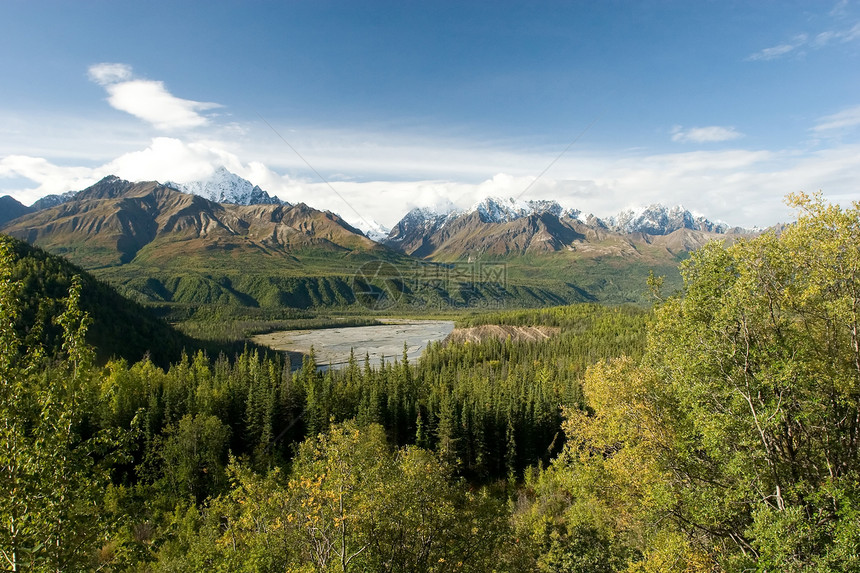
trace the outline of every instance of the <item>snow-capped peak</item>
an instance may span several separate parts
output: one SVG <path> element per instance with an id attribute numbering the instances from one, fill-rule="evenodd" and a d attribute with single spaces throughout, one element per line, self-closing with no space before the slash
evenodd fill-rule
<path id="1" fill-rule="evenodd" d="M 168 182 L 164 184 L 185 193 L 199 195 L 213 202 L 246 205 L 271 204 L 287 204 L 276 197 L 272 197 L 258 186 L 220 166 L 206 179 L 182 183 Z"/>
<path id="2" fill-rule="evenodd" d="M 394 244 L 407 241 L 412 237 L 423 235 L 430 235 L 443 227 L 450 221 L 458 217 L 463 213 L 451 203 L 445 205 L 433 207 L 416 207 L 410 210 L 390 231 L 385 240 L 386 244 Z"/>
<path id="3" fill-rule="evenodd" d="M 549 200 L 531 200 L 525 201 L 514 198 L 503 199 L 495 197 L 487 197 L 470 208 L 468 213 L 477 212 L 482 221 L 496 223 L 508 222 L 534 214 L 539 214 L 547 212 L 557 217 L 563 216 L 564 209 L 555 201 Z"/>
<path id="4" fill-rule="evenodd" d="M 695 215 L 680 204 L 670 208 L 657 204 L 625 209 L 609 220 L 610 226 L 615 230 L 628 233 L 641 232 L 654 235 L 660 235 L 667 234 L 682 228 L 719 233 L 724 233 L 728 227 L 725 223 L 711 221 L 700 215 Z"/>
<path id="5" fill-rule="evenodd" d="M 31 207 L 36 210 L 51 208 L 66 202 L 74 198 L 78 191 L 67 191 L 61 194 L 51 194 L 44 196 L 32 204 Z"/>
<path id="6" fill-rule="evenodd" d="M 363 218 L 346 220 L 348 223 L 355 228 L 360 230 L 364 235 L 374 241 L 379 242 L 388 237 L 390 229 L 371 218 Z"/>

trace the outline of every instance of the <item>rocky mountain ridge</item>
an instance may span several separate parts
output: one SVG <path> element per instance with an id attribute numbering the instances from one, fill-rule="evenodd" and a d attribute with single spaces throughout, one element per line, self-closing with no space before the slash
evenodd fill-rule
<path id="1" fill-rule="evenodd" d="M 108 176 L 92 186 L 79 192 L 59 205 L 20 217 L 5 226 L 3 232 L 64 255 L 85 266 L 124 264 L 143 257 L 150 261 L 167 260 L 178 255 L 200 257 L 228 253 L 289 253 L 311 250 L 328 252 L 358 249 L 368 251 L 381 248 L 335 214 L 314 209 L 304 204 L 271 204 L 239 205 L 214 202 L 197 195 L 187 194 L 157 182 L 129 182 L 114 176 Z"/>
<path id="2" fill-rule="evenodd" d="M 714 222 L 701 215 L 695 214 L 679 205 L 669 208 L 659 204 L 653 204 L 646 207 L 623 210 L 617 215 L 610 218 L 607 223 L 610 228 L 618 232 L 633 233 L 639 232 L 654 235 L 665 235 L 680 229 L 687 229 L 722 234 L 731 229 L 725 222 Z"/>
<path id="3" fill-rule="evenodd" d="M 641 233 L 652 235 L 667 235 L 681 228 L 719 234 L 728 233 L 755 232 L 759 230 L 734 227 L 720 221 L 712 221 L 704 216 L 690 211 L 679 205 L 669 207 L 659 204 L 624 209 L 617 214 L 604 219 L 591 214 L 586 215 L 578 209 L 563 208 L 556 200 L 525 200 L 513 198 L 486 197 L 467 209 L 447 208 L 439 210 L 424 208 L 412 209 L 390 229 L 367 217 L 349 219 L 350 224 L 372 240 L 395 247 L 413 241 L 416 233 L 433 233 L 450 221 L 476 212 L 482 222 L 499 224 L 546 213 L 562 220 L 571 219 L 587 225 L 626 234 Z M 213 202 L 240 205 L 291 204 L 270 194 L 256 185 L 220 166 L 208 178 L 184 183 L 165 181 L 164 185 L 185 193 L 200 196 Z M 1 224 L 28 212 L 43 210 L 63 204 L 76 196 L 77 191 L 69 191 L 62 194 L 48 195 L 38 200 L 29 207 L 9 205 L 6 209 L 0 203 Z M 9 196 L 6 200 L 16 201 Z"/>
<path id="4" fill-rule="evenodd" d="M 657 204 L 642 208 L 626 210 L 606 220 L 571 209 L 564 209 L 557 201 L 486 198 L 466 210 L 435 211 L 431 209 L 413 209 L 393 227 L 382 243 L 402 253 L 423 258 L 452 258 L 482 255 L 503 256 L 544 253 L 566 250 L 585 253 L 606 252 L 635 252 L 637 244 L 662 244 L 672 252 L 690 250 L 702 245 L 710 235 L 736 235 L 754 232 L 711 221 L 680 206 L 669 208 Z M 602 242 L 614 243 L 614 248 L 595 245 Z M 674 233 L 684 237 L 669 239 Z"/>

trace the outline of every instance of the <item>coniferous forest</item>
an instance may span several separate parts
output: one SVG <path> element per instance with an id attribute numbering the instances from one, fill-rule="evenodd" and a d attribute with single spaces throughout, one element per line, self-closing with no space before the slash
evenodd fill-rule
<path id="1" fill-rule="evenodd" d="M 257 346 L 203 342 L 181 334 L 73 266 L 8 238 L 0 244 L 0 564 L 12 571 L 526 571 L 571 572 L 860 571 L 860 204 L 848 209 L 826 204 L 819 196 L 790 196 L 799 216 L 793 225 L 731 244 L 711 242 L 682 262 L 683 289 L 665 293 L 659 276 L 649 281 L 654 307 L 580 305 L 463 315 L 457 325 L 543 326 L 551 335 L 539 340 L 488 337 L 478 341 L 434 343 L 417 361 L 406 357 L 377 363 L 357 354 L 343 370 L 317 370 L 312 355 L 299 364 L 284 355 Z"/>

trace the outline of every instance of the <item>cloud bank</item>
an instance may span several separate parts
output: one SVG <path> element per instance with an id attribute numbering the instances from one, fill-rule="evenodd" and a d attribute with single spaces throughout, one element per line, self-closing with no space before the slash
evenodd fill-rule
<path id="1" fill-rule="evenodd" d="M 696 127 L 685 129 L 681 126 L 675 126 L 672 131 L 672 141 L 686 143 L 704 143 L 729 141 L 743 137 L 743 134 L 739 132 L 733 127 L 712 126 L 702 127 Z"/>
<path id="2" fill-rule="evenodd" d="M 8 156 L 0 160 L 0 177 L 35 181 L 36 187 L 10 192 L 19 200 L 27 204 L 46 194 L 85 188 L 110 173 L 129 180 L 190 181 L 207 177 L 220 165 L 285 200 L 336 212 L 352 223 L 374 220 L 390 227 L 413 207 L 466 208 L 487 196 L 518 197 L 525 199 L 556 199 L 563 205 L 605 217 L 631 206 L 658 202 L 669 205 L 682 203 L 687 207 L 735 225 L 764 226 L 793 218 L 781 201 L 788 192 L 822 190 L 836 201 L 839 193 L 852 188 L 860 176 L 860 145 L 848 145 L 811 153 L 793 150 L 774 151 L 737 149 L 656 154 L 632 154 L 622 157 L 588 158 L 581 156 L 565 157 L 544 177 L 536 181 L 534 175 L 498 171 L 473 182 L 443 179 L 354 181 L 332 178 L 329 185 L 312 176 L 302 177 L 281 173 L 258 161 L 246 161 L 216 142 L 188 142 L 172 137 L 156 137 L 143 149 L 127 153 L 96 167 L 69 167 L 54 164 L 41 157 Z"/>

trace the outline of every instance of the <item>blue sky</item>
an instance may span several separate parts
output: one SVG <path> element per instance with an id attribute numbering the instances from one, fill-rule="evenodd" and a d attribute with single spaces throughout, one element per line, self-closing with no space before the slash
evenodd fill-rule
<path id="1" fill-rule="evenodd" d="M 53 2 L 6 0 L 0 6 L 0 190 L 28 203 L 45 194 L 83 188 L 111 172 L 125 178 L 184 181 L 204 177 L 220 164 L 287 200 L 334 210 L 357 223 L 374 219 L 390 226 L 413 206 L 466 206 L 488 195 L 558 199 L 563 205 L 606 216 L 629 206 L 659 202 L 684 205 L 705 215 L 741 225 L 767 225 L 792 218 L 781 199 L 789 192 L 822 190 L 828 199 L 846 203 L 860 196 L 860 2 L 691 1 L 495 2 Z"/>

